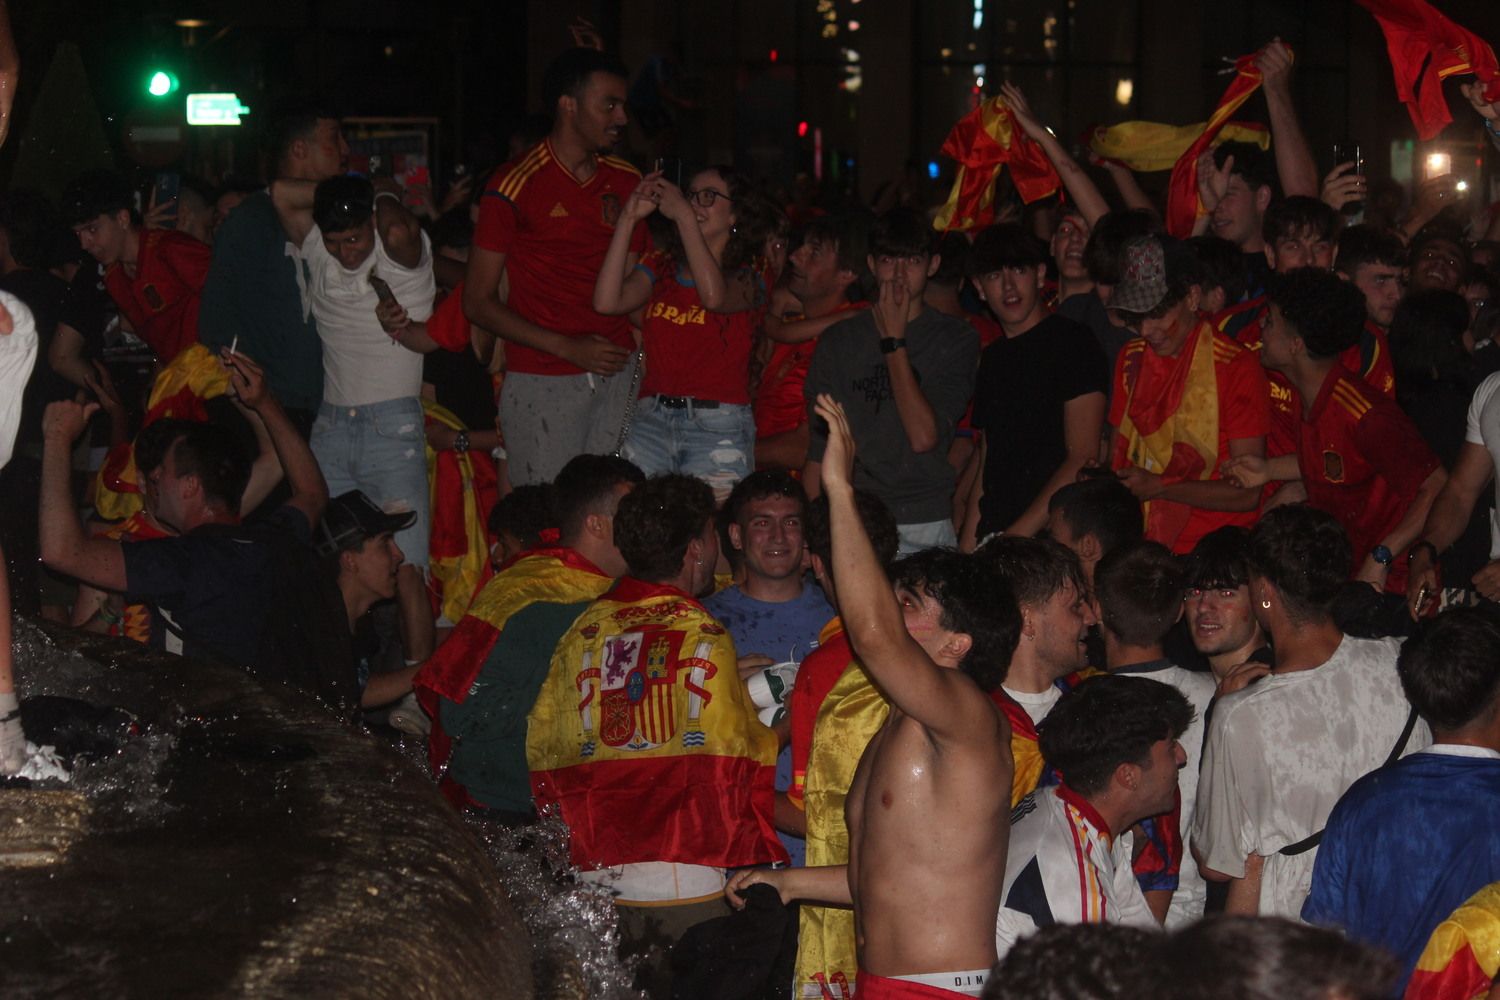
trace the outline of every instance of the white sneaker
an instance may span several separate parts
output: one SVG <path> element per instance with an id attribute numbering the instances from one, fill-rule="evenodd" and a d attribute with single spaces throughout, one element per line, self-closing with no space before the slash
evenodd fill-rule
<path id="1" fill-rule="evenodd" d="M 389 711 L 388 724 L 394 729 L 415 736 L 428 736 L 431 730 L 431 723 L 413 693 L 408 693 Z"/>

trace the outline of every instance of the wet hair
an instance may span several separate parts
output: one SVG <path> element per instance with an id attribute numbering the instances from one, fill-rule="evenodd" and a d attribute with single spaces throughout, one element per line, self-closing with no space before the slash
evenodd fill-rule
<path id="1" fill-rule="evenodd" d="M 1397 268 L 1405 266 L 1407 259 L 1406 248 L 1396 236 L 1367 225 L 1356 225 L 1344 229 L 1339 235 L 1335 260 L 1335 267 L 1338 272 L 1352 278 L 1362 265 L 1376 264 Z"/>
<path id="2" fill-rule="evenodd" d="M 1273 246 L 1279 240 L 1290 238 L 1309 230 L 1317 237 L 1332 241 L 1337 233 L 1340 219 L 1336 211 L 1320 199 L 1304 195 L 1294 195 L 1272 201 L 1264 214 L 1262 224 L 1262 236 L 1265 242 Z"/>
<path id="3" fill-rule="evenodd" d="M 1223 288 L 1225 305 L 1229 305 L 1241 301 L 1247 289 L 1248 279 L 1242 251 L 1231 241 L 1211 235 L 1202 235 L 1185 240 L 1187 248 L 1197 260 L 1202 273 L 1202 287 L 1205 293 L 1217 288 Z"/>
<path id="4" fill-rule="evenodd" d="M 882 569 L 888 572 L 897 557 L 899 546 L 899 534 L 895 518 L 883 502 L 874 494 L 866 490 L 856 489 L 854 495 L 855 505 L 864 531 L 871 543 Z M 829 505 L 826 495 L 821 495 L 807 505 L 803 526 L 804 540 L 810 554 L 819 558 L 827 568 L 832 566 L 832 549 Z"/>
<path id="5" fill-rule="evenodd" d="M 981 1000 L 1133 1000 L 1157 992 L 1149 979 L 1163 935 L 1134 926 L 1106 923 L 1058 924 L 1047 926 L 1017 941 L 999 962 L 988 979 Z"/>
<path id="6" fill-rule="evenodd" d="M 64 191 L 61 202 L 64 224 L 75 226 L 90 222 L 102 215 L 113 215 L 121 211 L 130 213 L 132 221 L 136 221 L 135 206 L 135 193 L 123 175 L 113 170 L 102 168 L 84 172 L 73 179 Z"/>
<path id="7" fill-rule="evenodd" d="M 1488 603 L 1479 606 L 1453 608 L 1443 613 L 1403 644 L 1398 658 L 1397 669 L 1406 698 L 1436 733 L 1451 733 L 1465 729 L 1478 720 L 1491 718 L 1500 707 L 1500 606 Z"/>
<path id="8" fill-rule="evenodd" d="M 1366 317 L 1365 297 L 1358 287 L 1330 272 L 1307 266 L 1293 270 L 1282 275 L 1269 289 L 1269 299 L 1302 339 L 1310 356 L 1316 359 L 1332 358 L 1360 342 Z"/>
<path id="9" fill-rule="evenodd" d="M 676 473 L 648 478 L 620 500 L 614 522 L 615 542 L 633 577 L 658 584 L 677 577 L 680 572 L 690 543 L 701 535 L 716 513 L 712 488 L 699 479 Z"/>
<path id="10" fill-rule="evenodd" d="M 1152 212 L 1143 208 L 1109 212 L 1099 219 L 1092 228 L 1083 252 L 1083 262 L 1090 277 L 1095 283 L 1112 286 L 1119 283 L 1124 261 L 1124 249 L 1127 243 L 1139 237 L 1161 232 L 1160 222 Z"/>
<path id="11" fill-rule="evenodd" d="M 142 427 L 135 436 L 133 448 L 137 471 L 140 476 L 144 477 L 157 469 L 164 460 L 175 441 L 197 422 L 178 418 L 160 418 Z"/>
<path id="12" fill-rule="evenodd" d="M 1342 526 L 1332 515 L 1303 503 L 1279 506 L 1267 512 L 1251 531 L 1245 559 L 1251 575 L 1265 579 L 1276 587 L 1291 618 L 1300 621 L 1316 621 L 1328 618 L 1333 601 L 1349 575 L 1352 562 L 1352 549 Z"/>
<path id="13" fill-rule="evenodd" d="M 267 137 L 267 149 L 271 156 L 274 171 L 278 175 L 295 142 L 311 140 L 319 121 L 328 119 L 339 120 L 340 114 L 320 98 L 304 95 L 299 95 L 282 100 L 272 109 Z"/>
<path id="14" fill-rule="evenodd" d="M 968 265 L 972 251 L 969 241 L 961 232 L 946 232 L 939 238 L 936 251 L 940 259 L 939 266 L 929 279 L 929 283 L 951 288 L 959 286 L 968 273 Z"/>
<path id="15" fill-rule="evenodd" d="M 1389 339 L 1398 387 L 1405 388 L 1440 380 L 1461 380 L 1474 368 L 1463 342 L 1463 335 L 1469 324 L 1468 304 L 1460 294 L 1441 289 L 1411 291 L 1400 300 L 1391 323 Z"/>
<path id="16" fill-rule="evenodd" d="M 913 592 L 924 592 L 941 607 L 940 626 L 949 631 L 968 635 L 972 643 L 958 667 L 985 692 L 993 691 L 1004 679 L 1021 633 L 1022 622 L 1019 605 L 987 559 L 950 549 L 930 548 L 897 561 L 892 568 L 893 584 Z"/>
<path id="17" fill-rule="evenodd" d="M 1398 962 L 1383 951 L 1350 939 L 1336 929 L 1320 928 L 1283 918 L 1216 915 L 1188 925 L 1175 933 L 1159 953 L 1157 969 L 1163 983 L 1172 983 L 1172 995 L 1180 1000 L 1329 1000 L 1383 1000 L 1391 996 L 1399 974 Z"/>
<path id="18" fill-rule="evenodd" d="M 579 97 L 593 74 L 602 73 L 628 80 L 628 72 L 623 64 L 615 57 L 587 47 L 576 47 L 565 50 L 555 57 L 544 71 L 541 87 L 543 107 L 549 116 L 554 115 L 559 100 L 564 96 Z"/>
<path id="19" fill-rule="evenodd" d="M 1203 536 L 1184 560 L 1184 587 L 1206 590 L 1219 589 L 1235 589 L 1248 585 L 1249 575 L 1246 559 L 1249 537 L 1248 529 L 1237 526 L 1225 526 Z"/>
<path id="20" fill-rule="evenodd" d="M 321 181 L 314 191 L 313 219 L 324 235 L 349 231 L 370 222 L 373 217 L 375 194 L 373 185 L 368 179 L 352 175 L 340 175 Z"/>
<path id="21" fill-rule="evenodd" d="M 1119 765 L 1146 763 L 1155 742 L 1181 737 L 1193 719 L 1193 708 L 1175 687 L 1147 678 L 1100 675 L 1088 678 L 1062 696 L 1037 727 L 1041 755 L 1071 789 L 1086 797 L 1105 791 Z"/>
<path id="22" fill-rule="evenodd" d="M 805 512 L 807 498 L 801 483 L 785 469 L 771 468 L 755 471 L 738 482 L 731 491 L 722 508 L 720 516 L 724 524 L 737 523 L 744 508 L 752 501 L 775 497 L 794 499 Z"/>
<path id="23" fill-rule="evenodd" d="M 870 233 L 869 252 L 871 256 L 878 257 L 885 255 L 904 257 L 931 254 L 936 243 L 935 232 L 922 214 L 911 208 L 899 206 L 890 210 L 877 219 Z"/>
<path id="24" fill-rule="evenodd" d="M 178 477 L 191 476 L 197 477 L 206 500 L 222 506 L 232 513 L 238 513 L 240 501 L 250 477 L 250 462 L 235 436 L 229 431 L 214 424 L 191 422 L 174 441 L 171 448 Z"/>
<path id="25" fill-rule="evenodd" d="M 1122 482 L 1112 477 L 1093 477 L 1065 484 L 1053 493 L 1048 502 L 1048 512 L 1059 512 L 1075 538 L 1092 535 L 1099 543 L 1103 553 L 1144 537 L 1144 523 L 1140 503 Z"/>
<path id="26" fill-rule="evenodd" d="M 554 488 L 551 483 L 519 485 L 496 503 L 490 513 L 487 524 L 490 534 L 497 537 L 503 533 L 508 533 L 520 541 L 522 549 L 530 549 L 542 545 L 542 532 L 557 526 L 554 501 Z"/>
<path id="27" fill-rule="evenodd" d="M 1035 268 L 1046 263 L 1049 258 L 1046 244 L 1017 224 L 1003 224 L 986 228 L 975 238 L 968 266 L 969 275 L 976 278 L 1006 268 Z"/>
<path id="28" fill-rule="evenodd" d="M 615 489 L 622 484 L 638 486 L 645 481 L 644 473 L 634 464 L 618 456 L 583 454 L 574 457 L 562 468 L 553 483 L 552 501 L 556 524 L 564 545 L 575 541 L 582 531 L 586 518 L 591 515 L 609 515 L 615 513 Z"/>
<path id="29" fill-rule="evenodd" d="M 1012 535 L 1003 535 L 988 542 L 978 550 L 978 555 L 994 567 L 1003 583 L 1008 587 L 1021 607 L 1034 607 L 1044 604 L 1070 583 L 1080 595 L 1089 589 L 1077 554 L 1060 543 L 1048 538 L 1030 538 Z"/>
<path id="30" fill-rule="evenodd" d="M 1139 541 L 1107 553 L 1099 560 L 1094 573 L 1095 594 L 1100 606 L 1103 626 L 1123 642 L 1138 646 L 1147 646 L 1157 644 L 1178 619 L 1183 606 L 1184 576 L 1180 562 L 1164 545 L 1150 541 Z"/>
<path id="31" fill-rule="evenodd" d="M 800 243 L 814 242 L 832 245 L 836 250 L 839 269 L 848 271 L 856 276 L 846 290 L 848 301 L 858 301 L 868 296 L 873 278 L 869 272 L 867 258 L 870 254 L 870 236 L 871 218 L 868 212 L 857 210 L 838 215 L 817 216 L 806 224 L 801 235 Z"/>
<path id="32" fill-rule="evenodd" d="M 1214 150 L 1213 159 L 1216 167 L 1222 168 L 1227 158 L 1232 155 L 1234 160 L 1229 175 L 1241 177 L 1253 192 L 1263 187 L 1271 189 L 1274 195 L 1277 190 L 1274 158 L 1256 144 L 1233 141 L 1225 141 Z"/>

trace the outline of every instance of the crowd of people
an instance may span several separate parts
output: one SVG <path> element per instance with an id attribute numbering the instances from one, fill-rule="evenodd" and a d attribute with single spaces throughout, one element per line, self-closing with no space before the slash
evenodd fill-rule
<path id="1" fill-rule="evenodd" d="M 564 51 L 541 81 L 552 123 L 474 188 L 432 194 L 350 174 L 338 117 L 315 102 L 288 102 L 274 121 L 267 184 L 185 185 L 175 204 L 141 208 L 127 177 L 97 170 L 73 180 L 60 202 L 13 190 L 0 207 L 0 417 L 17 445 L 2 482 L 11 603 L 21 610 L 251 673 L 421 742 L 438 786 L 455 808 L 506 827 L 562 819 L 577 876 L 616 900 L 621 948 L 651 997 L 1088 997 L 1489 997 L 1500 965 L 1500 528 L 1488 487 L 1500 463 L 1500 217 L 1438 174 L 1392 213 L 1359 161 L 1320 172 L 1291 100 L 1292 54 L 1275 40 L 1253 57 L 1271 125 L 1258 141 L 1225 140 L 1198 157 L 1191 231 L 1179 231 L 1117 158 L 1086 169 L 1006 83 L 1003 107 L 1066 194 L 1027 202 L 1002 180 L 990 225 L 938 230 L 932 204 L 789 206 L 728 164 L 671 177 L 616 156 L 630 107 L 625 69 L 593 47 Z M 0 674 L 0 769 L 14 774 L 29 753 L 7 659 Z M 1500 106 L 1469 82 L 1463 92 L 1499 150 Z"/>

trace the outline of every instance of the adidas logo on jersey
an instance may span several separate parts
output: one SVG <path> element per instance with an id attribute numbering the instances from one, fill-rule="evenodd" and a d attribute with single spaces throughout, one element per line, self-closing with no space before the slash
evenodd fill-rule
<path id="1" fill-rule="evenodd" d="M 555 204 L 549 215 L 553 218 L 557 218 L 568 217 L 569 213 L 561 202 Z"/>

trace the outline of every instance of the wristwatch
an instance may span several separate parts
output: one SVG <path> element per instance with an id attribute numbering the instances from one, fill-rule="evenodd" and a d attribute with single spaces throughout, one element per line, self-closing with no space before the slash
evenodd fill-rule
<path id="1" fill-rule="evenodd" d="M 1390 549 L 1383 544 L 1378 544 L 1372 548 L 1370 554 L 1372 559 L 1380 566 L 1389 566 L 1393 561 L 1394 556 Z"/>
<path id="2" fill-rule="evenodd" d="M 469 449 L 470 445 L 469 440 L 469 435 L 467 430 L 459 430 L 454 439 L 453 450 L 460 453 L 466 453 Z"/>
<path id="3" fill-rule="evenodd" d="M 879 342 L 882 353 L 888 354 L 906 348 L 906 338 L 882 337 Z"/>

